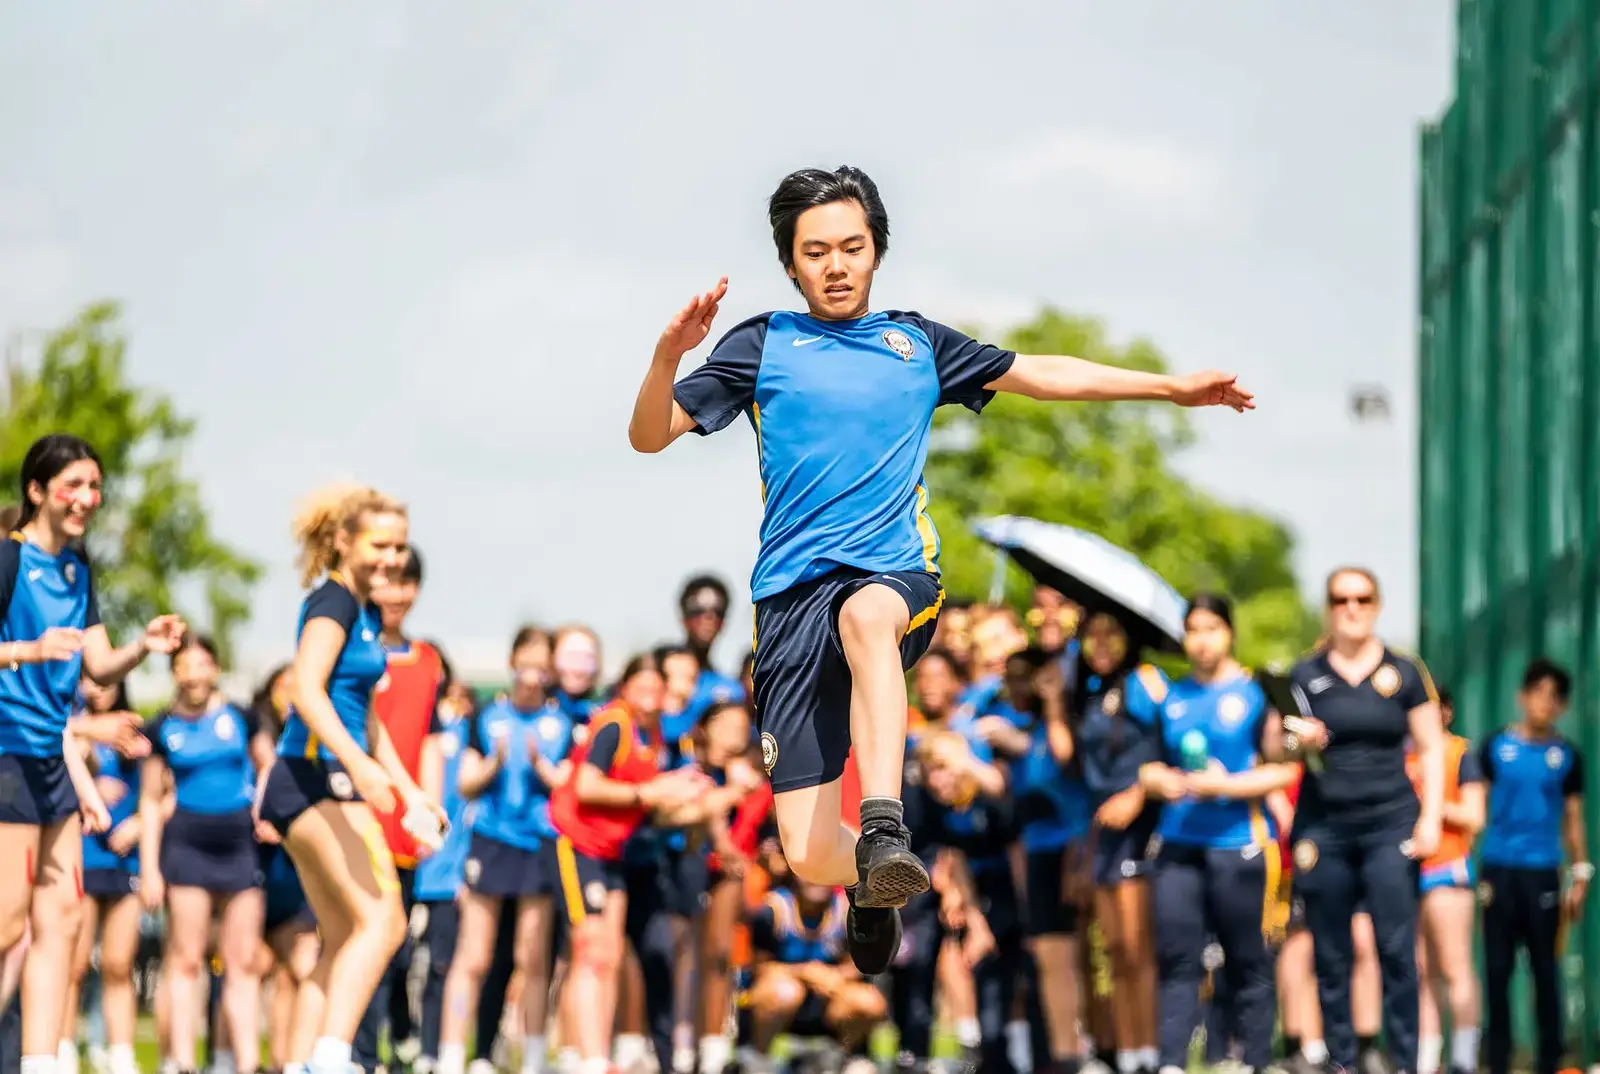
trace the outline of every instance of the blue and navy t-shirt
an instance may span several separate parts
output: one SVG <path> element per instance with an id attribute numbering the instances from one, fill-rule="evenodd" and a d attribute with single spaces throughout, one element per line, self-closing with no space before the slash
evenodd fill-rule
<path id="1" fill-rule="evenodd" d="M 1255 768 L 1271 710 L 1264 691 L 1255 680 L 1243 676 L 1220 682 L 1200 683 L 1189 677 L 1173 682 L 1158 712 L 1163 762 L 1186 771 L 1201 771 L 1215 761 L 1233 775 Z M 1276 825 L 1259 800 L 1185 798 L 1164 804 L 1157 832 L 1165 843 L 1221 849 L 1241 849 L 1252 844 L 1264 846 L 1277 838 Z"/>
<path id="2" fill-rule="evenodd" d="M 844 566 L 869 571 L 937 571 L 938 537 L 928 512 L 929 494 L 922 477 L 935 407 L 957 402 L 979 412 L 993 395 L 985 387 L 1010 370 L 1015 354 L 974 340 L 918 314 L 890 311 L 847 321 L 824 321 L 794 312 L 771 312 L 740 323 L 721 339 L 706 362 L 676 384 L 675 399 L 703 434 L 716 433 L 742 412 L 754 427 L 765 508 L 758 556 L 752 579 L 753 599 L 759 601 Z"/>
<path id="3" fill-rule="evenodd" d="M 1133 672 L 1104 682 L 1096 675 L 1088 680 L 1084 712 L 1074 728 L 1075 748 L 1091 804 L 1095 809 L 1109 798 L 1137 784 L 1141 766 L 1160 759 L 1159 732 L 1156 723 L 1158 699 L 1164 697 L 1168 684 L 1163 672 L 1151 665 L 1143 665 Z"/>
<path id="4" fill-rule="evenodd" d="M 450 825 L 442 845 L 438 850 L 419 861 L 414 876 L 414 897 L 421 902 L 448 901 L 455 899 L 464 882 L 465 863 L 469 853 L 475 806 L 460 793 L 459 778 L 460 763 L 472 721 L 471 716 L 444 721 L 437 733 L 444 764 L 442 805 Z"/>
<path id="5" fill-rule="evenodd" d="M 745 702 L 744 689 L 740 682 L 709 668 L 703 668 L 698 676 L 695 687 L 680 716 L 689 721 L 689 730 L 694 727 L 714 705 L 732 702 Z"/>
<path id="6" fill-rule="evenodd" d="M 997 799 L 980 795 L 962 805 L 941 802 L 929 794 L 930 812 L 922 821 L 934 826 L 937 832 L 935 842 L 963 853 L 973 877 L 993 876 L 1010 873 L 1009 849 L 1018 837 L 1013 797 L 1008 793 Z"/>
<path id="7" fill-rule="evenodd" d="M 1064 767 L 1058 763 L 1048 741 L 1048 730 L 1044 720 L 1036 720 L 1029 729 L 1030 744 L 1028 753 L 1012 762 L 1011 779 L 1022 843 L 1028 853 L 1060 851 L 1087 835 L 1091 813 L 1086 788 L 1076 766 Z"/>
<path id="8" fill-rule="evenodd" d="M 363 751 L 370 751 L 367 728 L 374 689 L 387 671 L 387 656 L 380 640 L 381 616 L 374 604 L 361 605 L 337 576 L 330 576 L 308 595 L 303 604 L 297 630 L 297 643 L 308 622 L 319 617 L 334 620 L 346 634 L 345 641 L 324 687 L 341 722 Z M 291 707 L 278 746 L 279 755 L 309 757 L 326 761 L 336 760 L 332 752 L 312 734 L 299 714 Z"/>
<path id="9" fill-rule="evenodd" d="M 556 837 L 549 813 L 549 789 L 539 777 L 533 758 L 535 750 L 552 764 L 559 764 L 571 749 L 573 723 L 554 701 L 528 712 L 519 711 L 507 697 L 502 697 L 468 720 L 467 747 L 487 758 L 500 752 L 505 757 L 497 775 L 478 797 L 473 829 L 478 835 L 524 850 L 538 850 L 543 840 Z"/>
<path id="10" fill-rule="evenodd" d="M 586 725 L 595 711 L 604 703 L 593 695 L 576 696 L 557 688 L 550 693 L 556 703 L 574 724 Z"/>
<path id="11" fill-rule="evenodd" d="M 111 822 L 106 832 L 83 836 L 83 866 L 85 870 L 112 869 L 134 874 L 139 872 L 139 857 L 137 844 L 127 856 L 120 856 L 110 849 L 108 841 L 110 834 L 122 823 L 137 814 L 140 802 L 140 761 L 125 758 L 111 747 L 97 743 L 92 746 L 96 783 L 107 806 Z"/>
<path id="12" fill-rule="evenodd" d="M 197 716 L 181 715 L 168 711 L 161 714 L 144 729 L 154 755 L 162 759 L 172 774 L 178 810 L 202 814 L 227 814 L 250 808 L 254 796 L 255 770 L 250 751 L 250 742 L 257 729 L 253 713 L 248 715 L 228 702 Z"/>
<path id="13" fill-rule="evenodd" d="M 35 642 L 50 628 L 88 629 L 102 623 L 87 559 L 72 546 L 53 556 L 15 532 L 0 544 L 0 605 L 6 608 L 0 627 L 0 654 L 10 642 Z M 34 757 L 61 757 L 64 732 L 80 687 L 83 657 L 80 651 L 65 660 L 21 665 L 16 671 L 0 665 L 0 754 Z"/>
<path id="14" fill-rule="evenodd" d="M 1483 742 L 1478 756 L 1488 785 L 1487 822 L 1478 842 L 1482 864 L 1523 869 L 1556 869 L 1563 862 L 1562 831 L 1566 799 L 1584 795 L 1584 756 L 1575 744 L 1561 736 L 1535 740 L 1514 727 L 1502 730 Z"/>
<path id="15" fill-rule="evenodd" d="M 816 962 L 832 965 L 840 962 L 845 952 L 848 904 L 841 890 L 820 914 L 803 914 L 796 898 L 791 890 L 780 887 L 769 892 L 762 905 L 751 914 L 749 925 L 752 948 L 783 965 L 799 965 Z"/>

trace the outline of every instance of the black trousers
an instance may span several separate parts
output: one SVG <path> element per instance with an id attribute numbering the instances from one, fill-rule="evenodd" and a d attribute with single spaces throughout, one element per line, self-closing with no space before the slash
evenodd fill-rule
<path id="1" fill-rule="evenodd" d="M 664 862 L 626 866 L 624 872 L 627 895 L 625 935 L 638 957 L 642 972 L 648 1030 L 660 1069 L 669 1073 L 673 1065 L 674 995 L 675 959 L 674 932 L 683 915 L 672 912 L 683 904 L 673 873 Z"/>
<path id="2" fill-rule="evenodd" d="M 390 1030 L 391 1048 L 412 1034 L 412 1022 L 406 988 L 406 982 L 411 962 L 413 944 L 409 932 L 381 978 L 365 1012 L 352 1045 L 352 1061 L 369 1074 L 380 1064 L 378 1050 L 381 1027 L 387 1020 Z M 414 905 L 414 870 L 402 868 L 397 869 L 403 904 L 408 920 Z"/>
<path id="3" fill-rule="evenodd" d="M 491 1059 L 498 1040 L 505 1010 L 509 985 L 515 971 L 515 928 L 518 902 L 514 899 L 502 900 L 500 919 L 496 933 L 496 940 L 489 969 L 483 980 L 477 1009 L 475 1033 L 475 1053 L 478 1058 Z"/>
<path id="4" fill-rule="evenodd" d="M 1021 901 L 1008 868 L 976 873 L 974 880 L 980 908 L 995 938 L 995 950 L 973 969 L 981 1036 L 979 1068 L 987 1074 L 1015 1074 L 1010 1059 L 1005 1029 L 1011 1018 L 1018 986 L 1028 973 L 1031 959 L 1024 949 L 1024 932 Z M 1036 1062 L 1042 1066 L 1050 1060 L 1047 1050 Z"/>
<path id="5" fill-rule="evenodd" d="M 891 1004 L 893 1017 L 899 1032 L 900 1052 L 925 1060 L 930 1057 L 934 1020 L 934 998 L 937 982 L 937 961 L 946 933 L 939 911 L 938 895 L 930 891 L 913 898 L 901 911 L 904 940 L 901 951 L 904 960 L 897 959 L 891 970 Z"/>
<path id="6" fill-rule="evenodd" d="M 1527 951 L 1534 987 L 1538 1037 L 1535 1074 L 1556 1074 L 1563 1049 L 1563 1037 L 1558 946 L 1561 923 L 1561 879 L 1557 869 L 1521 869 L 1484 865 L 1481 877 L 1487 899 L 1482 911 L 1486 978 L 1486 1043 L 1489 1074 L 1508 1074 L 1513 1046 L 1510 989 L 1519 947 Z"/>
<path id="7" fill-rule="evenodd" d="M 0 1016 L 0 1074 L 19 1074 L 22 1055 L 22 1026 L 20 986 L 16 995 Z"/>
<path id="8" fill-rule="evenodd" d="M 428 973 L 423 986 L 420 1007 L 420 1032 L 421 1056 L 436 1061 L 442 1032 L 442 1014 L 445 985 L 458 940 L 460 912 L 455 900 L 426 902 L 427 921 L 420 942 L 427 948 L 429 956 Z"/>
<path id="9" fill-rule="evenodd" d="M 1225 982 L 1221 1009 L 1231 1011 L 1230 1024 L 1220 1028 L 1222 1040 L 1236 1034 L 1243 1047 L 1243 1063 L 1262 1071 L 1272 1062 L 1276 1014 L 1275 960 L 1265 937 L 1269 855 L 1277 855 L 1277 848 L 1215 849 L 1167 844 L 1159 852 L 1153 873 L 1152 898 L 1159 985 L 1159 1041 L 1162 1066 L 1187 1068 L 1189 1045 L 1203 1018 L 1201 994 L 1206 976 L 1205 950 L 1213 935 L 1222 948 L 1225 960 L 1218 974 Z"/>
<path id="10" fill-rule="evenodd" d="M 1419 864 L 1403 854 L 1400 846 L 1411 837 L 1415 818 L 1406 816 L 1370 827 L 1318 820 L 1295 830 L 1295 891 L 1303 897 L 1306 925 L 1312 935 L 1325 1042 L 1332 1062 L 1351 1070 L 1357 1066 L 1358 1046 L 1351 1015 L 1350 983 L 1353 960 L 1352 917 L 1362 903 L 1373 921 L 1382 984 L 1383 1030 L 1390 1059 L 1399 1070 L 1415 1070 L 1419 1013 L 1416 949 Z"/>

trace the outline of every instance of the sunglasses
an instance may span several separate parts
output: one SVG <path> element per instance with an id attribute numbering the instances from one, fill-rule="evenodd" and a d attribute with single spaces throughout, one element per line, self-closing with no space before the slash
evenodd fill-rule
<path id="1" fill-rule="evenodd" d="M 716 602 L 707 604 L 692 604 L 684 606 L 682 610 L 684 618 L 696 618 L 702 616 L 712 616 L 720 619 L 725 618 L 726 608 Z"/>
<path id="2" fill-rule="evenodd" d="M 1376 596 L 1371 593 L 1359 595 L 1329 595 L 1327 601 L 1329 608 L 1335 608 L 1349 606 L 1370 607 L 1376 603 Z"/>

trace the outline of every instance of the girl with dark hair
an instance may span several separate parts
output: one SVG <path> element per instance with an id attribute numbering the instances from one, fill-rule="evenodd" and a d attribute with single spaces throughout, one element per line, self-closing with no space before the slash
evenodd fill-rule
<path id="1" fill-rule="evenodd" d="M 146 747 L 127 755 L 97 740 L 88 749 L 97 788 L 107 805 L 111 825 L 105 833 L 83 836 L 83 913 L 61 1039 L 61 1058 L 69 1071 L 77 1064 L 76 1038 L 80 989 L 89 970 L 97 940 L 99 945 L 99 992 L 107 1045 L 108 1074 L 137 1074 L 134 1049 L 137 1003 L 132 973 L 140 942 L 141 905 L 138 895 L 140 825 L 140 772 L 137 759 L 149 750 L 142 735 L 137 741 Z M 85 707 L 74 723 L 103 715 L 132 714 L 125 683 L 106 688 L 85 679 L 81 687 Z"/>
<path id="2" fill-rule="evenodd" d="M 570 774 L 551 794 L 551 818 L 557 832 L 556 857 L 562 905 L 570 928 L 571 965 L 567 985 L 574 1010 L 581 1011 L 576 1044 L 582 1056 L 581 1074 L 604 1074 L 610 1063 L 612 1029 L 628 919 L 628 897 L 621 857 L 630 838 L 652 814 L 681 823 L 703 807 L 711 782 L 694 766 L 663 773 L 658 765 L 663 749 L 659 725 L 665 684 L 655 658 L 646 654 L 630 660 L 618 682 L 615 699 L 591 718 L 589 735 L 572 750 Z"/>
<path id="3" fill-rule="evenodd" d="M 360 1021 L 406 930 L 398 877 L 373 809 L 403 807 L 413 835 L 425 843 L 430 820 L 436 835 L 446 819 L 405 770 L 381 721 L 373 716 L 373 691 L 386 672 L 379 612 L 371 595 L 406 564 L 407 518 L 402 504 L 370 488 L 340 486 L 321 492 L 295 521 L 304 585 L 318 583 L 303 603 L 295 661 L 295 695 L 274 763 L 261 790 L 257 815 L 277 829 L 298 873 L 323 939 L 316 969 L 298 992 L 289 1071 L 308 1065 L 315 1074 L 347 1074 Z"/>
<path id="4" fill-rule="evenodd" d="M 169 993 L 172 1059 L 180 1071 L 196 1071 L 198 991 L 204 981 L 215 917 L 223 970 L 221 1005 L 239 1074 L 253 1074 L 259 1064 L 259 969 L 257 951 L 263 933 L 264 905 L 259 855 L 255 847 L 252 811 L 258 756 L 271 756 L 271 740 L 256 741 L 259 731 L 252 712 L 242 712 L 217 689 L 220 671 L 215 644 L 202 635 L 188 634 L 171 660 L 176 693 L 168 709 L 154 719 L 145 732 L 153 747 L 141 773 L 141 896 L 150 912 L 168 911 L 163 982 Z M 170 775 L 176 795 L 176 810 L 163 821 L 162 792 Z"/>
<path id="5" fill-rule="evenodd" d="M 1139 651 L 1122 622 L 1103 610 L 1089 616 L 1080 637 L 1080 651 L 1068 707 L 1069 731 L 1092 809 L 1090 874 L 1095 919 L 1102 934 L 1117 1003 L 1112 1008 L 1119 1074 L 1151 1071 L 1157 1067 L 1155 957 L 1151 939 L 1147 847 L 1159 816 L 1159 804 L 1148 801 L 1139 781 L 1140 768 L 1160 755 L 1156 713 L 1166 696 L 1169 683 L 1157 667 L 1138 664 Z"/>
<path id="6" fill-rule="evenodd" d="M 0 546 L 0 785 L 12 789 L 0 798 L 0 860 L 30 866 L 9 870 L 0 885 L 0 949 L 10 949 L 31 926 L 32 940 L 23 971 L 22 1074 L 45 1074 L 56 1066 L 74 950 L 81 921 L 82 834 L 107 830 L 109 815 L 67 727 L 82 676 L 107 686 L 120 681 L 152 652 L 171 653 L 185 629 L 180 617 L 165 614 L 151 621 L 136 641 L 114 649 L 103 624 L 82 542 L 101 503 L 103 474 L 97 455 L 85 440 L 55 433 L 32 444 L 22 463 L 20 524 Z"/>
<path id="7" fill-rule="evenodd" d="M 728 288 L 726 278 L 674 315 L 659 340 L 636 400 L 628 438 L 639 452 L 659 452 L 686 432 L 714 433 L 745 413 L 757 434 L 765 511 L 752 587 L 756 624 L 755 702 L 783 847 L 794 873 L 810 883 L 847 886 L 851 901 L 848 930 L 852 957 L 863 974 L 883 973 L 900 947 L 900 908 L 931 887 L 926 866 L 912 850 L 900 797 L 908 710 L 905 674 L 930 645 L 945 597 L 938 573 L 938 541 L 921 475 L 936 407 L 957 403 L 979 412 L 998 390 L 1044 400 L 1162 399 L 1186 406 L 1225 405 L 1243 411 L 1254 404 L 1232 376 L 1212 371 L 1178 379 L 1057 356 L 1021 355 L 979 342 L 914 312 L 870 310 L 871 285 L 889 244 L 889 218 L 875 182 L 858 168 L 799 170 L 783 178 L 769 200 L 768 215 L 780 263 L 808 307 L 805 312 L 774 311 L 745 320 L 718 343 L 706 365 L 677 381 L 678 363 L 706 339 Z M 860 834 L 845 824 L 842 776 L 853 744 L 862 794 Z"/>
<path id="8" fill-rule="evenodd" d="M 1192 668 L 1189 675 L 1173 683 L 1157 711 L 1160 757 L 1140 768 L 1140 782 L 1149 797 L 1166 802 L 1151 846 L 1155 862 L 1153 899 L 1160 986 L 1160 1045 L 1162 1074 L 1186 1070 L 1190 1040 L 1201 1021 L 1200 995 L 1207 972 L 1205 957 L 1208 936 L 1215 936 L 1224 956 L 1221 970 L 1233 1034 L 1242 1042 L 1244 1065 L 1261 1072 L 1271 1064 L 1276 1018 L 1273 942 L 1283 928 L 1278 910 L 1280 867 L 1277 824 L 1266 804 L 1268 796 L 1288 786 L 1297 774 L 1293 765 L 1263 760 L 1280 754 L 1281 722 L 1261 686 L 1233 658 L 1232 604 L 1224 597 L 1203 593 L 1192 598 L 1185 620 L 1184 647 Z"/>

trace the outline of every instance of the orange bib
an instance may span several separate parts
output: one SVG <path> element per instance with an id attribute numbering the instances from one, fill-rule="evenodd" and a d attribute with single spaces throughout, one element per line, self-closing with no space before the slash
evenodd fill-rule
<path id="1" fill-rule="evenodd" d="M 1447 732 L 1444 737 L 1444 787 L 1443 802 L 1448 803 L 1459 802 L 1461 791 L 1459 780 L 1461 760 L 1471 745 L 1466 738 Z M 1448 864 L 1469 856 L 1472 850 L 1471 841 L 1465 833 L 1444 824 L 1438 852 L 1424 863 L 1425 870 Z M 1420 799 L 1422 791 L 1421 772 L 1416 753 L 1408 753 L 1406 764 L 1408 775 Z"/>

